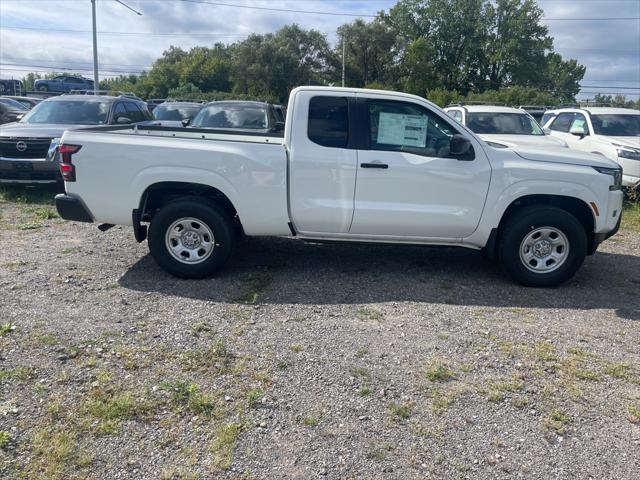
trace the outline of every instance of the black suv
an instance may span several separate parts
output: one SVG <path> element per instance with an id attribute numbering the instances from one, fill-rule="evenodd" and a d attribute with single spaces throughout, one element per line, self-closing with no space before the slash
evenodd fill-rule
<path id="1" fill-rule="evenodd" d="M 273 105 L 265 102 L 249 101 L 214 101 L 205 105 L 190 123 L 190 127 L 197 128 L 224 130 L 230 130 L 250 133 L 278 134 L 284 131 L 284 122 L 279 120 Z"/>
<path id="2" fill-rule="evenodd" d="M 60 181 L 58 166 L 55 160 L 56 149 L 60 138 L 65 130 L 76 129 L 89 126 L 140 123 L 149 121 L 153 118 L 144 102 L 127 96 L 89 95 L 61 95 L 40 102 L 18 122 L 0 125 L 0 183 L 47 183 Z"/>

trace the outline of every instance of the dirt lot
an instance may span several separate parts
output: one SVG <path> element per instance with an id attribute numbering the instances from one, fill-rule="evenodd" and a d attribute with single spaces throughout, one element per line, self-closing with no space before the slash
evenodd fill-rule
<path id="1" fill-rule="evenodd" d="M 560 478 L 635 479 L 640 469 L 640 231 L 636 218 L 587 261 L 577 277 L 563 288 L 533 290 L 513 285 L 475 252 L 460 249 L 331 245 L 311 245 L 287 239 L 251 239 L 242 247 L 227 270 L 216 279 L 186 282 L 167 276 L 149 257 L 146 244 L 136 244 L 130 229 L 117 227 L 103 234 L 93 225 L 62 222 L 51 208 L 11 197 L 0 205 L 0 478 L 49 479 L 301 479 Z"/>

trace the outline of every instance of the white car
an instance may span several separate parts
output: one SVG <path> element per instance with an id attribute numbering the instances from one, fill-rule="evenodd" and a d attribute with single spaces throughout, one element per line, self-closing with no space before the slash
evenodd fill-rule
<path id="1" fill-rule="evenodd" d="M 519 146 L 549 148 L 566 148 L 567 144 L 563 141 L 546 134 L 532 116 L 522 109 L 491 105 L 453 105 L 443 109 L 460 123 L 466 126 L 485 141 L 496 142 L 511 147 Z"/>
<path id="2" fill-rule="evenodd" d="M 60 167 L 67 193 L 56 196 L 56 206 L 63 219 L 99 223 L 102 231 L 115 224 L 132 226 L 137 241 L 147 238 L 151 254 L 164 269 L 178 277 L 199 278 L 213 274 L 228 260 L 240 231 L 249 236 L 292 236 L 307 240 L 460 246 L 483 251 L 497 259 L 510 276 L 524 285 L 552 287 L 572 277 L 587 256 L 618 229 L 622 211 L 621 170 L 616 163 L 601 156 L 563 149 L 493 148 L 432 103 L 414 95 L 387 91 L 313 86 L 294 89 L 290 95 L 283 138 L 273 133 L 147 126 L 102 127 L 66 132 L 59 147 Z"/>
<path id="3" fill-rule="evenodd" d="M 626 108 L 592 107 L 584 108 L 566 108 L 554 110 L 545 113 L 547 117 L 544 127 L 553 137 L 564 140 L 573 149 L 599 154 L 615 161 L 623 167 L 623 185 L 632 187 L 640 184 L 640 111 Z"/>

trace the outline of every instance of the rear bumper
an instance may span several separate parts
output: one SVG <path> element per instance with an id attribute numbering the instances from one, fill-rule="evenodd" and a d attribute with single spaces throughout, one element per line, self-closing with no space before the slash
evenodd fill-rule
<path id="1" fill-rule="evenodd" d="M 5 184 L 9 184 L 52 183 L 61 182 L 62 180 L 59 170 L 58 162 L 50 161 L 46 159 L 15 159 L 4 157 L 0 157 L 0 183 Z"/>
<path id="2" fill-rule="evenodd" d="M 58 194 L 55 198 L 55 203 L 57 211 L 61 218 L 67 220 L 90 223 L 93 222 L 93 217 L 91 213 L 80 199 L 64 194 Z"/>

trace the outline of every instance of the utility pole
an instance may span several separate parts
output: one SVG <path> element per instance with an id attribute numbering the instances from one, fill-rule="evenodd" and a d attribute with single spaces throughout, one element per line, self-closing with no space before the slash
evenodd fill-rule
<path id="1" fill-rule="evenodd" d="M 98 95 L 99 85 L 98 62 L 97 39 L 96 12 L 96 0 L 91 0 L 92 8 L 92 16 L 93 38 L 93 53 L 94 75 L 94 95 Z M 116 2 L 137 14 L 137 15 L 142 16 L 142 13 L 134 9 L 120 0 L 114 0 Z"/>
<path id="2" fill-rule="evenodd" d="M 93 53 L 94 75 L 94 95 L 98 95 L 99 85 L 98 63 L 97 40 L 96 15 L 96 0 L 91 0 L 92 8 L 93 39 Z"/>
<path id="3" fill-rule="evenodd" d="M 345 87 L 345 57 L 346 49 L 345 40 L 345 36 L 343 33 L 342 38 L 342 87 Z"/>

